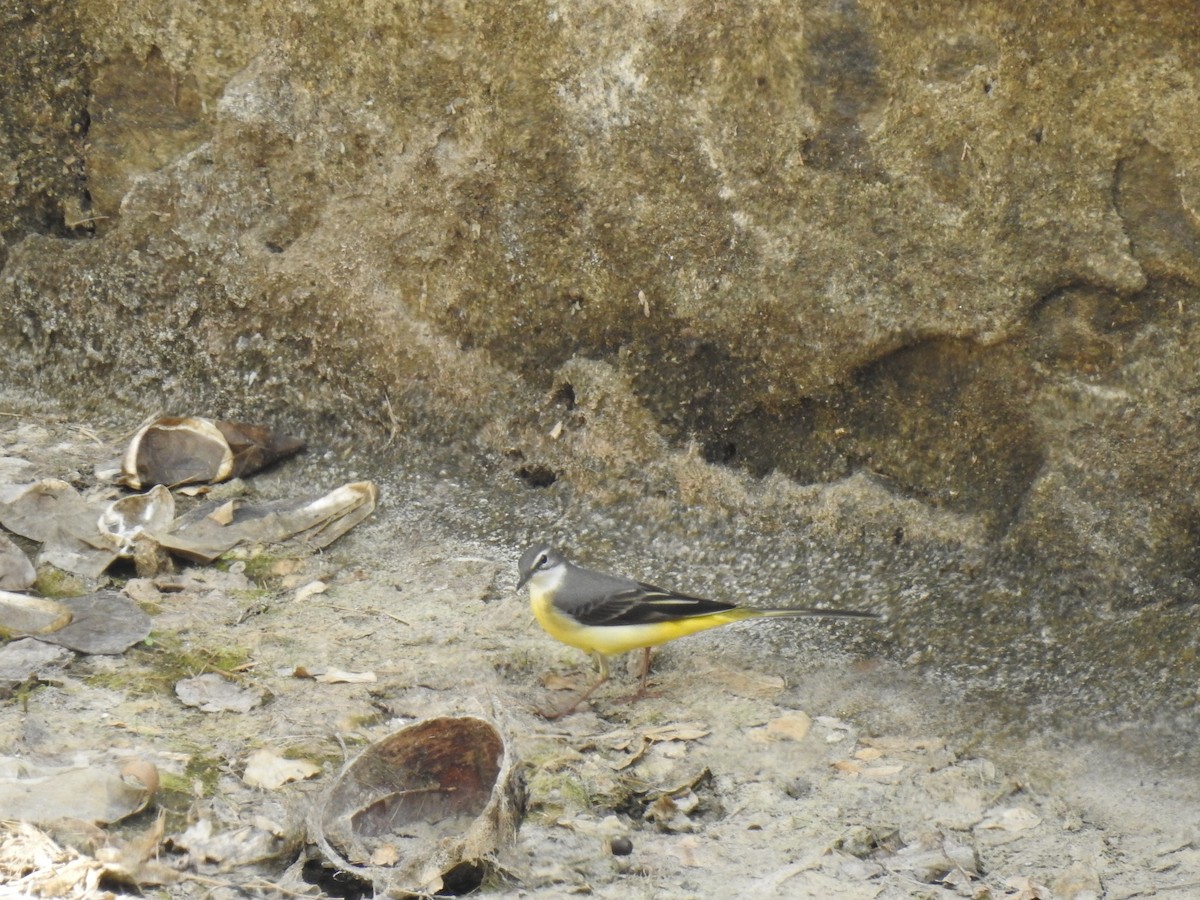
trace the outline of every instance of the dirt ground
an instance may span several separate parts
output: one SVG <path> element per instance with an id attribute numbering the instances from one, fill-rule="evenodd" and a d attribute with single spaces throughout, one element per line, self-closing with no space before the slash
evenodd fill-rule
<path id="1" fill-rule="evenodd" d="M 0 753 L 45 763 L 100 762 L 135 756 L 157 765 L 163 781 L 155 807 L 106 830 L 114 847 L 154 832 L 159 809 L 166 812 L 151 858 L 185 876 L 146 893 L 170 898 L 317 895 L 300 862 L 308 807 L 355 753 L 407 723 L 447 713 L 484 714 L 504 732 L 526 784 L 527 806 L 516 843 L 504 850 L 480 889 L 483 896 L 886 898 L 920 897 L 1109 898 L 1200 896 L 1200 784 L 1191 773 L 1161 768 L 1152 754 L 1130 755 L 1106 734 L 1029 732 L 962 701 L 961 684 L 922 675 L 876 651 L 870 625 L 852 621 L 748 623 L 674 642 L 656 654 L 652 697 L 624 703 L 637 681 L 633 669 L 618 661 L 613 681 L 576 714 L 550 722 L 537 711 L 561 703 L 592 674 L 586 659 L 542 634 L 515 588 L 517 555 L 541 526 L 555 535 L 611 528 L 617 511 L 565 503 L 562 496 L 424 460 L 381 474 L 353 455 L 317 450 L 251 479 L 250 490 L 264 498 L 328 489 L 362 477 L 379 479 L 382 500 L 375 515 L 323 553 L 297 558 L 280 551 L 222 565 L 181 567 L 166 592 L 122 567 L 112 574 L 154 618 L 151 639 L 119 656 L 76 656 L 0 706 Z M 52 475 L 84 486 L 137 423 L 81 423 L 11 402 L 0 426 L 2 480 L 21 482 Z M 248 711 L 204 712 L 179 702 L 173 682 L 206 671 L 263 694 L 266 702 Z M 318 776 L 268 791 L 242 780 L 249 756 L 262 749 L 320 766 Z M 297 669 L 373 674 L 374 681 L 329 684 L 296 676 Z M 624 574 L 668 580 L 631 559 Z M 10 874 L 6 896 L 37 887 Z M 328 878 L 321 886 L 353 894 L 354 883 Z M 694 588 L 684 574 L 669 583 Z"/>

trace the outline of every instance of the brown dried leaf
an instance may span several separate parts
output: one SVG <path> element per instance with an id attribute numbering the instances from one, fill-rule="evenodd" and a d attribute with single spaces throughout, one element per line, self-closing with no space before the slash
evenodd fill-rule
<path id="1" fill-rule="evenodd" d="M 735 670 L 706 663 L 697 675 L 699 679 L 719 685 L 722 691 L 748 699 L 771 699 L 779 695 L 787 686 L 783 678 L 758 672 Z"/>
<path id="2" fill-rule="evenodd" d="M 262 689 L 240 686 L 215 673 L 208 673 L 195 677 L 181 680 L 175 684 L 176 694 L 184 705 L 196 707 L 205 712 L 222 712 L 226 711 L 247 712 L 261 704 L 265 698 Z"/>
<path id="3" fill-rule="evenodd" d="M 803 712 L 795 712 L 785 714 L 767 723 L 766 730 L 768 734 L 795 741 L 800 741 L 807 735 L 812 725 L 812 718 Z"/>
<path id="4" fill-rule="evenodd" d="M 687 741 L 700 739 L 711 733 L 711 729 L 702 722 L 681 722 L 647 729 L 642 732 L 644 738 L 651 742 L 679 740 Z"/>
<path id="5" fill-rule="evenodd" d="M 232 523 L 237 509 L 245 502 L 240 498 L 234 498 L 223 503 L 209 513 L 207 518 L 219 525 L 224 526 L 228 525 Z"/>
<path id="6" fill-rule="evenodd" d="M 925 753 L 943 749 L 946 745 L 945 739 L 937 737 L 922 737 L 900 736 L 863 737 L 860 743 L 889 753 L 902 752 L 910 752 Z"/>
<path id="7" fill-rule="evenodd" d="M 1005 900 L 1049 900 L 1053 896 L 1049 888 L 1036 882 L 1028 876 L 1013 876 L 1005 879 L 1004 884 L 1008 887 L 1013 889 L 1017 893 L 1005 895 Z"/>
<path id="8" fill-rule="evenodd" d="M 306 780 L 320 774 L 322 770 L 320 766 L 308 760 L 284 758 L 266 749 L 259 749 L 248 758 L 247 765 L 242 777 L 247 785 L 272 790 L 276 789 L 289 782 Z"/>
<path id="9" fill-rule="evenodd" d="M 373 672 L 349 672 L 337 669 L 328 669 L 313 676 L 316 681 L 327 684 L 340 683 L 373 683 L 377 681 L 377 675 Z"/>

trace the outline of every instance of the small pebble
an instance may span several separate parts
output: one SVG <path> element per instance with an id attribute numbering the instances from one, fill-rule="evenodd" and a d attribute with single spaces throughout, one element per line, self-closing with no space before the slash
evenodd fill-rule
<path id="1" fill-rule="evenodd" d="M 633 850 L 633 845 L 631 840 L 626 837 L 613 837 L 610 842 L 610 847 L 611 853 L 615 856 L 627 856 L 631 854 Z"/>

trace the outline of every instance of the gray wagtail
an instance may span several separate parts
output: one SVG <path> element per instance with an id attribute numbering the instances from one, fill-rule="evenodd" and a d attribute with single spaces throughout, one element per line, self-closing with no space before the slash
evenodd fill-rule
<path id="1" fill-rule="evenodd" d="M 639 696 L 645 693 L 650 659 L 650 648 L 684 636 L 742 620 L 763 617 L 834 617 L 881 618 L 872 612 L 803 607 L 753 608 L 692 596 L 576 566 L 555 549 L 543 544 L 534 544 L 520 556 L 518 589 L 529 584 L 532 612 L 545 631 L 561 642 L 588 652 L 598 661 L 599 678 L 566 708 L 547 718 L 557 718 L 573 711 L 610 677 L 607 657 L 640 648 L 645 649 Z"/>

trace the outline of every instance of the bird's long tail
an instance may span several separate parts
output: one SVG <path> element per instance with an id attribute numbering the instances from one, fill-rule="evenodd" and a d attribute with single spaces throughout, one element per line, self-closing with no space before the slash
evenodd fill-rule
<path id="1" fill-rule="evenodd" d="M 746 611 L 748 617 L 831 617 L 879 619 L 883 617 L 876 612 L 809 607 L 762 608 L 740 607 Z"/>

